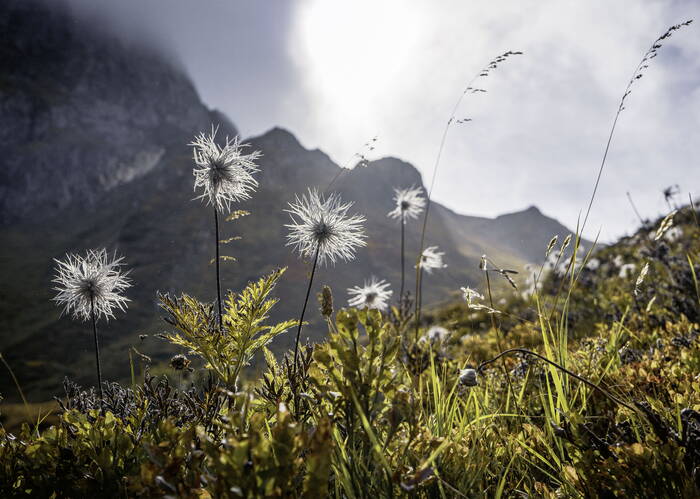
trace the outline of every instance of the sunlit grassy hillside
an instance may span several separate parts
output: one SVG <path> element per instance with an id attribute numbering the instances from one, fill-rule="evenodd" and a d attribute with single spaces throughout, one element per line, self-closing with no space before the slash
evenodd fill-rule
<path id="1" fill-rule="evenodd" d="M 419 329 L 395 308 L 389 313 L 343 308 L 333 303 L 329 292 L 318 298 L 330 332 L 327 341 L 302 349 L 298 368 L 267 353 L 265 375 L 245 374 L 245 360 L 263 345 L 256 338 L 270 339 L 287 326 L 261 330 L 277 274 L 268 276 L 227 305 L 228 340 L 197 333 L 198 302 L 168 301 L 164 304 L 172 323 L 168 336 L 188 358 L 175 360 L 167 377 L 142 379 L 137 365 L 132 386 L 108 385 L 103 411 L 93 389 L 85 392 L 68 383 L 59 422 L 38 434 L 29 424 L 13 435 L 0 428 L 0 491 L 5 495 L 133 496 L 228 497 L 296 496 L 381 497 L 642 497 L 653 491 L 661 497 L 697 497 L 700 492 L 700 296 L 698 285 L 700 229 L 697 211 L 687 207 L 640 230 L 634 235 L 602 249 L 580 248 L 569 257 L 559 257 L 563 245 L 575 249 L 575 239 L 541 244 L 549 263 L 532 271 L 535 278 L 509 291 L 489 295 L 489 285 L 502 278 L 500 271 L 487 265 L 483 284 L 464 302 L 429 314 Z"/>

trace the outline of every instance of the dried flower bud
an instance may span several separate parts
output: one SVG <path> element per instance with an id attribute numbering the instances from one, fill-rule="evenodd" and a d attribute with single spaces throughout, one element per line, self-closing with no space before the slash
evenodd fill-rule
<path id="1" fill-rule="evenodd" d="M 317 294 L 320 307 L 320 311 L 322 315 L 327 318 L 331 317 L 333 313 L 333 299 L 332 292 L 330 286 L 324 285 L 321 292 Z"/>
<path id="2" fill-rule="evenodd" d="M 170 367 L 177 371 L 190 370 L 189 366 L 191 362 L 185 355 L 181 354 L 177 354 L 170 359 Z"/>

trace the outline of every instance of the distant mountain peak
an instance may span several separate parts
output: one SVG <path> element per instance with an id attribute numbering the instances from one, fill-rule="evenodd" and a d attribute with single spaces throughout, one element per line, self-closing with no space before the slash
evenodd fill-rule
<path id="1" fill-rule="evenodd" d="M 389 156 L 370 161 L 364 166 L 356 166 L 353 171 L 355 175 L 362 176 L 366 176 L 387 181 L 395 188 L 407 188 L 412 186 L 423 187 L 423 181 L 422 176 L 416 167 L 409 163 L 396 157 Z"/>
<path id="2" fill-rule="evenodd" d="M 299 141 L 297 137 L 291 132 L 285 128 L 276 126 L 253 139 L 259 142 L 271 142 L 278 146 L 287 147 L 299 148 L 307 150 Z"/>

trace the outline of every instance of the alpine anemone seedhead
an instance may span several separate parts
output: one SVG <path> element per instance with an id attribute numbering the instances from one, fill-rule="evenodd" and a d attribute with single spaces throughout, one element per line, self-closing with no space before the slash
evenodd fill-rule
<path id="1" fill-rule="evenodd" d="M 426 201 L 422 195 L 422 189 L 412 186 L 411 188 L 403 189 L 394 189 L 394 197 L 395 207 L 392 211 L 388 213 L 388 216 L 395 219 L 400 219 L 405 224 L 408 219 L 416 219 L 424 209 Z"/>
<path id="2" fill-rule="evenodd" d="M 55 259 L 56 265 L 56 274 L 53 281 L 57 286 L 53 289 L 59 293 L 52 299 L 58 304 L 63 306 L 63 313 L 71 313 L 75 319 L 86 321 L 90 320 L 93 306 L 96 320 L 103 317 L 107 320 L 114 317 L 114 309 L 125 310 L 128 299 L 120 294 L 132 285 L 127 277 L 128 272 L 122 272 L 123 258 L 109 257 L 105 248 L 100 250 L 88 250 L 84 256 L 73 254 L 67 254 L 64 260 Z"/>
<path id="3" fill-rule="evenodd" d="M 382 310 L 386 310 L 390 299 L 393 293 L 389 288 L 391 285 L 384 280 L 379 280 L 373 275 L 369 281 L 365 280 L 364 285 L 352 287 L 347 290 L 350 296 L 348 301 L 348 305 L 353 307 Z"/>
<path id="4" fill-rule="evenodd" d="M 438 246 L 431 246 L 424 249 L 421 255 L 419 266 L 428 273 L 432 273 L 432 270 L 446 267 L 447 265 L 443 263 L 444 252 L 438 251 Z"/>
<path id="5" fill-rule="evenodd" d="M 238 136 L 231 140 L 227 137 L 223 146 L 218 145 L 215 140 L 218 129 L 213 128 L 208 136 L 201 132 L 190 145 L 193 149 L 193 158 L 195 165 L 193 172 L 195 178 L 194 189 L 203 188 L 202 194 L 195 199 L 206 200 L 207 204 L 215 206 L 217 210 L 223 211 L 224 207 L 229 211 L 231 203 L 249 199 L 259 184 L 252 175 L 259 171 L 255 162 L 261 155 L 260 151 L 255 151 L 249 154 L 243 154 L 242 150 L 249 145 L 239 143 Z"/>
<path id="6" fill-rule="evenodd" d="M 318 248 L 318 264 L 322 265 L 328 262 L 335 264 L 338 259 L 345 261 L 352 260 L 355 256 L 356 248 L 366 245 L 363 225 L 365 218 L 360 215 L 348 215 L 348 211 L 353 202 L 343 203 L 338 194 L 334 193 L 326 198 L 315 189 L 309 189 L 307 194 L 300 196 L 295 196 L 295 201 L 290 203 L 287 211 L 290 215 L 292 223 L 284 225 L 290 230 L 287 239 L 287 245 L 291 245 L 299 252 L 302 257 L 313 258 Z"/>

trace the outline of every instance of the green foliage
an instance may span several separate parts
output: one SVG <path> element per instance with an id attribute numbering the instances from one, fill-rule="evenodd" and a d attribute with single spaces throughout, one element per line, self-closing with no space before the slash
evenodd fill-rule
<path id="1" fill-rule="evenodd" d="M 269 296 L 285 269 L 279 269 L 249 285 L 239 295 L 229 292 L 226 298 L 223 319 L 223 329 L 219 330 L 218 322 L 211 304 L 204 304 L 184 293 L 180 298 L 172 298 L 167 295 L 160 295 L 161 305 L 168 313 L 167 322 L 177 328 L 181 333 L 163 335 L 171 343 L 185 348 L 206 361 L 206 368 L 212 370 L 225 386 L 235 388 L 242 368 L 247 365 L 255 354 L 277 336 L 298 323 L 292 319 L 272 326 L 265 324 L 270 311 L 278 300 Z"/>
<path id="2" fill-rule="evenodd" d="M 105 401 L 68 383 L 58 423 L 40 432 L 26 425 L 16 436 L 0 427 L 0 497 L 133 497 L 613 497 L 699 497 L 700 491 L 700 335 L 697 287 L 700 229 L 686 209 L 674 216 L 675 237 L 650 238 L 663 220 L 626 240 L 586 256 L 600 261 L 596 269 L 585 268 L 585 258 L 573 256 L 565 273 L 549 272 L 533 296 L 500 295 L 494 298 L 495 313 L 454 304 L 426 318 L 451 329 L 450 337 L 413 339 L 415 325 L 393 310 L 389 315 L 373 310 L 342 309 L 333 314 L 329 289 L 321 295 L 329 338 L 320 344 L 302 347 L 296 367 L 288 355 L 279 360 L 264 346 L 296 321 L 266 325 L 274 301 L 270 296 L 281 270 L 250 284 L 241 294 L 227 296 L 223 332 L 211 307 L 188 296 L 161 300 L 177 333 L 166 335 L 170 341 L 201 357 L 211 377 L 184 390 L 147 374 L 143 384 L 127 389 L 115 383 L 105 387 Z M 268 367 L 259 379 L 241 377 L 241 370 L 260 350 Z M 505 355 L 488 364 L 481 364 L 509 348 L 530 349 L 557 365 L 527 354 Z M 622 273 L 616 260 L 636 264 L 636 272 Z M 645 281 L 638 283 L 639 271 L 648 262 L 650 271 Z M 476 384 L 461 371 L 476 368 Z"/>

